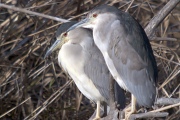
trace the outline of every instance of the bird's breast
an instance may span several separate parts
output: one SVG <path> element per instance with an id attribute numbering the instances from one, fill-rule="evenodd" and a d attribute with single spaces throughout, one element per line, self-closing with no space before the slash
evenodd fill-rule
<path id="1" fill-rule="evenodd" d="M 79 90 L 88 98 L 96 102 L 98 100 L 104 101 L 105 99 L 100 93 L 98 89 L 95 86 L 90 78 L 86 75 L 84 71 L 85 59 L 87 59 L 83 50 L 82 46 L 80 45 L 77 46 L 69 44 L 64 44 L 61 49 L 58 56 L 58 60 L 61 65 L 62 66 L 64 70 L 66 70 L 71 77 L 74 81 Z"/>

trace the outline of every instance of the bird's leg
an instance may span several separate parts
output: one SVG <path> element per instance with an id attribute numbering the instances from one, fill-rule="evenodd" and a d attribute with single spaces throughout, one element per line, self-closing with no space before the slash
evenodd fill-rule
<path id="1" fill-rule="evenodd" d="M 127 109 L 125 115 L 125 119 L 128 120 L 131 114 L 135 113 L 136 111 L 136 99 L 132 93 L 131 96 L 131 108 L 129 113 L 128 108 Z"/>
<path id="2" fill-rule="evenodd" d="M 99 120 L 101 118 L 100 115 L 100 101 L 97 101 L 97 106 L 96 113 L 96 117 L 92 120 Z"/>
<path id="3" fill-rule="evenodd" d="M 131 103 L 132 101 L 131 109 L 131 113 L 135 113 L 136 111 L 136 99 L 132 93 L 131 95 L 132 99 Z"/>

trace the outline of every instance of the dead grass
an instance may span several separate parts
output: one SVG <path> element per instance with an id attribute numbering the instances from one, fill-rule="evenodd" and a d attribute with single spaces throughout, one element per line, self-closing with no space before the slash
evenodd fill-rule
<path id="1" fill-rule="evenodd" d="M 87 98 L 82 97 L 76 87 L 60 68 L 57 63 L 57 53 L 54 53 L 49 60 L 43 58 L 46 51 L 50 45 L 54 42 L 56 29 L 59 25 L 59 22 L 44 18 L 10 10 L 4 8 L 0 8 L 0 119 L 6 120 L 7 119 L 11 120 L 24 119 L 40 119 L 44 120 L 53 119 L 70 119 L 68 120 L 76 119 L 80 120 L 84 119 L 88 119 L 93 112 L 94 109 Z M 159 90 L 159 97 L 180 98 L 180 81 L 179 83 L 180 61 L 179 57 L 180 51 L 179 47 L 180 33 L 180 5 L 178 5 L 165 19 L 156 30 L 154 35 L 155 39 L 151 42 L 158 65 L 159 73 L 159 80 L 158 84 Z M 94 7 L 101 4 L 106 3 L 117 7 L 124 11 L 126 10 L 131 1 L 123 0 L 108 0 L 101 2 L 101 0 L 55 0 L 51 1 L 35 0 L 21 0 L 17 2 L 16 0 L 3 0 L 0 2 L 41 13 L 66 19 L 78 20 L 83 18 L 84 13 L 90 10 Z M 167 0 L 135 0 L 132 4 L 128 11 L 132 15 L 138 20 L 143 27 L 145 27 L 154 15 L 166 4 Z M 173 120 L 171 119 L 180 119 L 180 111 L 179 107 L 173 107 L 167 111 L 171 114 L 165 119 Z"/>

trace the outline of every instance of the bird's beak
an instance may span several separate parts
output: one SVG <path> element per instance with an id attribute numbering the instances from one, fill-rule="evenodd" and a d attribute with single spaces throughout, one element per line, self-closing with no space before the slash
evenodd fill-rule
<path id="1" fill-rule="evenodd" d="M 90 23 L 90 19 L 89 18 L 85 18 L 85 19 L 75 24 L 68 29 L 67 32 L 72 30 L 76 28 L 82 27 L 87 28 L 91 28 L 89 27 Z"/>
<path id="2" fill-rule="evenodd" d="M 61 46 L 61 42 L 62 44 L 61 40 L 58 40 L 58 38 L 50 48 L 49 48 L 44 57 L 45 58 L 48 56 L 60 46 Z"/>

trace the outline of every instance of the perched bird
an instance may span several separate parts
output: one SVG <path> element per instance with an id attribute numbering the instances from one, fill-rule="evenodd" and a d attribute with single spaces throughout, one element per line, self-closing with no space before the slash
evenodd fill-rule
<path id="1" fill-rule="evenodd" d="M 57 39 L 50 49 L 46 53 L 45 57 L 49 55 L 50 53 L 59 48 L 60 50 L 58 56 L 58 61 L 59 63 L 66 72 L 71 76 L 75 83 L 78 88 L 84 96 L 93 101 L 96 102 L 97 106 L 96 116 L 95 119 L 99 119 L 100 117 L 100 103 L 106 102 L 105 103 L 109 104 L 110 99 L 110 92 L 109 88 L 110 82 L 110 77 L 111 75 L 108 69 L 104 60 L 103 56 L 100 51 L 96 46 L 93 39 L 92 32 L 91 30 L 83 28 L 79 28 L 66 32 L 67 29 L 74 24 L 76 23 L 74 22 L 69 22 L 61 25 L 57 32 L 56 37 L 57 35 Z M 123 89 L 120 88 L 116 82 L 115 84 L 115 90 L 116 101 L 118 101 L 121 109 L 125 108 L 125 97 Z M 118 86 L 119 88 L 116 87 Z"/>
<path id="2" fill-rule="evenodd" d="M 69 28 L 68 31 L 79 27 L 89 28 L 93 30 L 93 38 L 96 45 L 100 50 L 105 60 L 106 64 L 112 75 L 121 87 L 128 91 L 132 94 L 132 106 L 130 114 L 135 112 L 135 99 L 140 106 L 148 107 L 152 107 L 155 101 L 156 95 L 156 86 L 158 73 L 157 72 L 157 66 L 149 40 L 146 34 L 140 24 L 130 15 L 112 6 L 104 5 L 100 5 L 102 6 L 97 7 L 89 12 L 86 18 L 78 23 Z"/>

